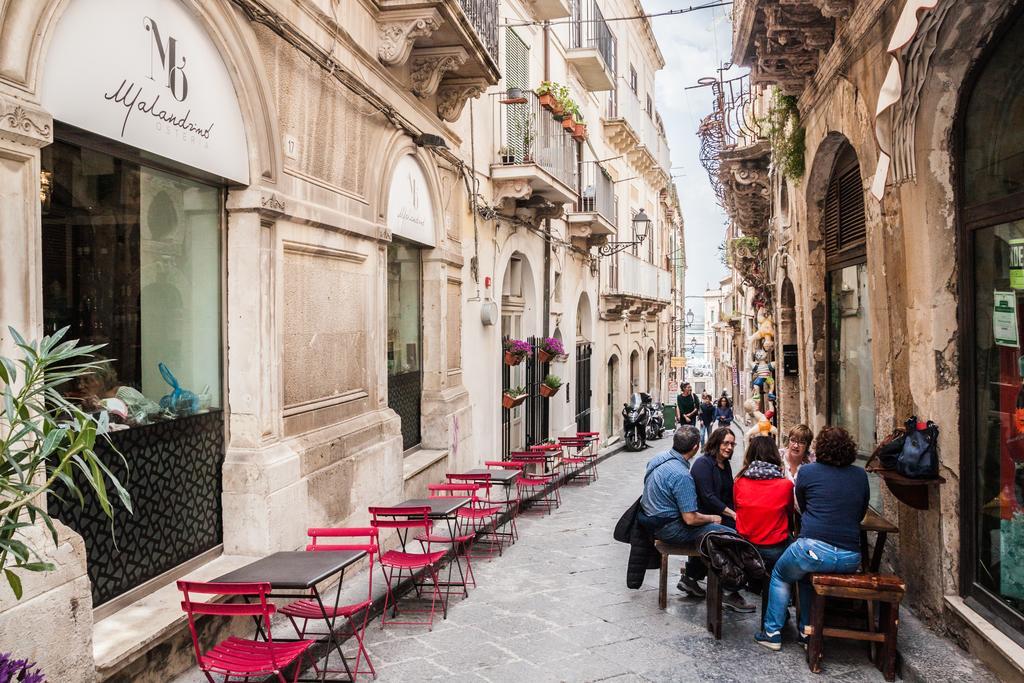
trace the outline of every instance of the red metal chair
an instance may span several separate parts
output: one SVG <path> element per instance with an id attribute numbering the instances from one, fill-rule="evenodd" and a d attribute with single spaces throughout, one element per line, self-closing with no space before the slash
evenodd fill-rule
<path id="1" fill-rule="evenodd" d="M 559 443 L 568 451 L 562 458 L 562 462 L 569 470 L 568 474 L 572 475 L 572 482 L 588 484 L 596 479 L 596 470 L 591 465 L 591 459 L 588 454 L 590 450 L 590 441 L 580 437 L 559 437 Z"/>
<path id="2" fill-rule="evenodd" d="M 587 456 L 591 462 L 590 468 L 593 475 L 594 480 L 598 479 L 597 459 L 599 454 L 600 432 L 594 431 L 583 431 L 576 434 L 577 437 L 588 441 L 590 447 Z"/>
<path id="3" fill-rule="evenodd" d="M 480 479 L 470 483 L 456 483 L 442 486 L 455 486 L 470 487 L 474 489 L 470 504 L 458 510 L 457 517 L 463 524 L 464 530 L 467 526 L 478 536 L 475 541 L 474 546 L 482 544 L 488 546 L 489 552 L 484 555 L 474 555 L 478 557 L 493 557 L 495 548 L 500 556 L 503 548 L 503 538 L 497 534 L 498 518 L 503 506 L 494 502 L 491 497 L 492 486 L 488 476 L 486 480 Z"/>
<path id="4" fill-rule="evenodd" d="M 246 680 L 274 675 L 282 683 L 287 683 L 282 671 L 294 663 L 295 673 L 293 680 L 297 681 L 302 669 L 302 658 L 315 641 L 301 640 L 290 642 L 275 642 L 272 637 L 270 617 L 275 611 L 275 606 L 266 600 L 271 588 L 270 583 L 217 583 L 178 581 L 176 586 L 183 593 L 182 610 L 186 612 L 198 665 L 210 683 L 214 683 L 213 674 L 223 675 L 225 683 L 232 677 Z M 195 622 L 197 616 L 207 615 L 230 617 L 251 617 L 256 621 L 259 632 L 265 635 L 266 641 L 248 640 L 232 636 L 203 653 L 200 647 Z M 244 596 L 258 598 L 258 602 L 244 603 L 194 602 L 191 594 L 233 596 Z"/>
<path id="5" fill-rule="evenodd" d="M 449 596 L 452 587 L 461 587 L 464 596 L 468 596 L 468 588 L 470 581 L 476 587 L 469 549 L 476 537 L 476 531 L 470 527 L 465 527 L 460 523 L 462 508 L 456 514 L 454 526 L 450 528 L 450 535 L 444 535 L 434 530 L 415 536 L 425 549 L 431 544 L 450 544 L 454 551 L 454 562 L 449 563 L 448 580 L 444 585 Z M 429 498 L 460 497 L 468 497 L 474 500 L 479 486 L 471 484 L 428 484 Z M 452 580 L 452 564 L 458 568 L 461 580 L 457 582 Z M 463 571 L 460 556 L 466 560 L 466 570 Z"/>
<path id="6" fill-rule="evenodd" d="M 513 498 L 509 493 L 512 489 L 511 485 L 507 488 L 502 486 L 506 493 L 504 497 L 497 497 L 496 492 L 499 486 L 493 482 L 489 473 L 466 474 L 450 473 L 445 475 L 450 483 L 467 483 L 481 486 L 476 496 L 482 505 L 489 506 L 497 506 L 497 512 L 494 525 L 483 538 L 477 541 L 488 545 L 499 544 L 499 556 L 505 544 L 511 545 L 515 541 L 514 515 L 518 505 L 518 494 Z M 504 513 L 504 521 L 500 517 L 500 513 Z M 485 492 L 481 497 L 480 491 Z"/>
<path id="7" fill-rule="evenodd" d="M 511 454 L 512 459 L 506 464 L 520 468 L 522 472 L 517 481 L 521 502 L 521 509 L 527 509 L 534 506 L 541 507 L 548 513 L 560 505 L 560 495 L 557 483 L 558 473 L 554 471 L 546 471 L 547 457 L 544 453 L 530 453 L 516 452 Z M 528 471 L 532 467 L 539 471 Z"/>
<path id="8" fill-rule="evenodd" d="M 370 507 L 371 526 L 377 529 L 393 529 L 397 532 L 402 549 L 388 551 L 379 555 L 379 560 L 386 583 L 385 603 L 381 619 L 381 628 L 389 623 L 396 625 L 427 625 L 431 630 L 437 603 L 441 604 L 444 619 L 447 615 L 447 595 L 441 591 L 437 574 L 438 566 L 448 551 L 431 551 L 429 541 L 425 545 L 425 553 L 411 553 L 407 551 L 408 535 L 415 530 L 428 535 L 434 525 L 429 518 L 430 506 L 411 507 Z M 423 576 L 430 579 L 431 593 L 430 609 L 404 609 L 409 613 L 430 613 L 427 621 L 397 621 L 398 611 L 398 600 L 393 588 L 402 581 L 402 575 L 407 571 L 414 581 L 417 572 L 422 572 Z M 428 584 L 424 581 L 415 583 L 418 596 L 422 588 Z M 389 604 L 392 610 L 392 620 L 387 619 Z"/>
<path id="9" fill-rule="evenodd" d="M 359 644 L 354 665 L 351 670 L 353 678 L 368 673 L 375 678 L 375 670 L 364 643 L 364 635 L 368 623 L 373 596 L 373 584 L 374 556 L 380 552 L 377 542 L 378 530 L 372 527 L 359 528 L 310 528 L 306 531 L 312 542 L 305 547 L 307 552 L 326 551 L 365 551 L 368 558 L 368 590 L 367 599 L 359 602 L 335 607 L 324 605 L 323 610 L 317 600 L 307 599 L 295 601 L 281 608 L 279 612 L 288 616 L 300 638 L 305 638 L 310 620 L 330 620 L 333 625 L 338 618 L 344 619 L 350 631 L 342 631 L 341 636 L 353 636 Z M 361 660 L 364 656 L 369 670 L 360 670 Z M 361 623 L 357 623 L 355 618 L 361 611 L 363 615 Z M 326 673 L 346 673 L 343 669 Z"/>
<path id="10" fill-rule="evenodd" d="M 522 501 L 518 484 L 518 478 L 522 476 L 522 472 L 523 468 L 520 466 L 512 467 L 509 461 L 485 461 L 484 464 L 488 469 L 514 469 L 519 473 L 517 477 L 515 486 L 507 495 L 506 499 L 492 502 L 504 504 L 508 513 L 509 539 L 511 544 L 518 540 L 519 536 L 517 524 L 516 520 L 520 512 Z"/>

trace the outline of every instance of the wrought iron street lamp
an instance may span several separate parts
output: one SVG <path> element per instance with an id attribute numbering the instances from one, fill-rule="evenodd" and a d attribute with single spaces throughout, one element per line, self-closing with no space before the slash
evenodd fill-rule
<path id="1" fill-rule="evenodd" d="M 634 237 L 634 241 L 612 241 L 598 247 L 600 256 L 608 256 L 620 252 L 637 245 L 642 244 L 648 235 L 652 221 L 642 208 L 633 216 L 632 225 L 632 229 Z"/>

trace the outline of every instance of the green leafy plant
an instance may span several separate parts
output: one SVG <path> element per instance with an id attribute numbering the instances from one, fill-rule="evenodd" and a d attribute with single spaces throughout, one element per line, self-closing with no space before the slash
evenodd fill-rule
<path id="1" fill-rule="evenodd" d="M 734 266 L 737 258 L 752 258 L 756 255 L 761 246 L 761 242 L 758 237 L 748 236 L 742 236 L 731 240 L 728 246 L 730 253 L 730 260 Z"/>
<path id="2" fill-rule="evenodd" d="M 561 386 L 563 382 L 561 378 L 553 374 L 549 374 L 544 378 L 543 383 L 547 386 L 553 389 L 557 389 Z"/>
<path id="3" fill-rule="evenodd" d="M 772 150 L 773 164 L 788 178 L 795 181 L 801 179 L 805 170 L 804 156 L 805 152 L 805 130 L 801 123 L 796 97 L 784 95 L 776 87 L 773 91 L 766 122 L 766 132 Z"/>
<path id="4" fill-rule="evenodd" d="M 21 352 L 20 360 L 0 356 L 0 382 L 3 388 L 3 403 L 0 433 L 0 566 L 16 598 L 22 596 L 22 585 L 18 572 L 54 570 L 54 565 L 42 560 L 38 552 L 28 544 L 27 529 L 40 522 L 45 525 L 55 545 L 59 540 L 52 520 L 42 506 L 44 495 L 60 482 L 63 494 L 73 496 L 84 506 L 86 495 L 95 495 L 104 513 L 113 520 L 113 499 L 132 512 L 130 495 L 94 450 L 98 438 L 106 438 L 109 422 L 105 412 L 96 417 L 87 414 L 63 396 L 58 389 L 95 370 L 101 365 L 90 357 L 100 346 L 79 344 L 77 340 L 61 341 L 67 332 L 65 328 L 37 342 L 27 342 L 17 331 L 9 328 L 11 337 Z M 81 488 L 75 478 L 86 483 Z"/>
<path id="5" fill-rule="evenodd" d="M 513 398 L 518 398 L 518 397 L 526 394 L 526 389 L 522 386 L 518 386 L 509 388 L 505 393 Z"/>

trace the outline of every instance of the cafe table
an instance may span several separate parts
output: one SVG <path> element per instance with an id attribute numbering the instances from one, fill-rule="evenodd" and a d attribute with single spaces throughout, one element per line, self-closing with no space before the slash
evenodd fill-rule
<path id="1" fill-rule="evenodd" d="M 899 527 L 883 517 L 871 508 L 869 508 L 860 526 L 860 539 L 862 562 L 862 571 L 868 571 L 874 573 L 878 573 L 888 533 L 899 533 Z M 874 546 L 869 555 L 868 532 L 876 532 L 876 539 Z"/>
<path id="2" fill-rule="evenodd" d="M 489 475 L 490 482 L 503 486 L 506 492 L 506 500 L 510 497 L 511 486 L 514 486 L 520 473 L 520 469 L 498 469 L 476 468 L 467 471 L 461 474 L 478 476 Z"/>
<path id="3" fill-rule="evenodd" d="M 326 681 L 328 670 L 327 662 L 332 649 L 338 652 L 350 681 L 355 680 L 336 636 L 335 625 L 338 616 L 328 617 L 318 585 L 337 575 L 337 587 L 334 597 L 334 613 L 340 605 L 341 587 L 345 570 L 366 556 L 366 551 L 354 551 L 289 551 L 277 552 L 214 579 L 218 583 L 268 583 L 272 586 L 268 598 L 291 599 L 311 599 L 317 602 L 329 631 L 325 634 L 328 645 L 319 678 L 299 678 L 298 681 Z M 261 621 L 256 617 L 257 637 L 266 638 Z"/>
<path id="4" fill-rule="evenodd" d="M 428 517 L 432 520 L 436 521 L 445 520 L 450 538 L 455 538 L 458 532 L 457 514 L 459 509 L 469 505 L 472 499 L 468 497 L 447 496 L 439 497 L 410 499 L 391 507 L 400 508 L 429 508 Z M 457 552 L 453 552 L 455 563 L 463 580 L 461 583 L 452 581 L 452 569 L 450 563 L 448 570 L 448 581 L 438 584 L 449 587 L 459 585 L 465 588 L 465 574 Z M 403 551 L 406 551 L 407 534 L 399 534 L 399 538 Z"/>

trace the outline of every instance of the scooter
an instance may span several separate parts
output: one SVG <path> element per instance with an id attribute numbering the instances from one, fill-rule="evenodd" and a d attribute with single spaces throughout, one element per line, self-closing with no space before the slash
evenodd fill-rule
<path id="1" fill-rule="evenodd" d="M 630 396 L 630 401 L 624 404 L 622 414 L 624 421 L 624 439 L 627 450 L 636 451 L 646 448 L 646 441 L 647 427 L 650 417 L 649 404 L 642 399 L 642 394 L 635 393 Z"/>
<path id="2" fill-rule="evenodd" d="M 649 406 L 650 418 L 648 422 L 647 439 L 653 440 L 657 440 L 662 438 L 665 428 L 663 405 L 660 401 L 650 401 Z"/>

